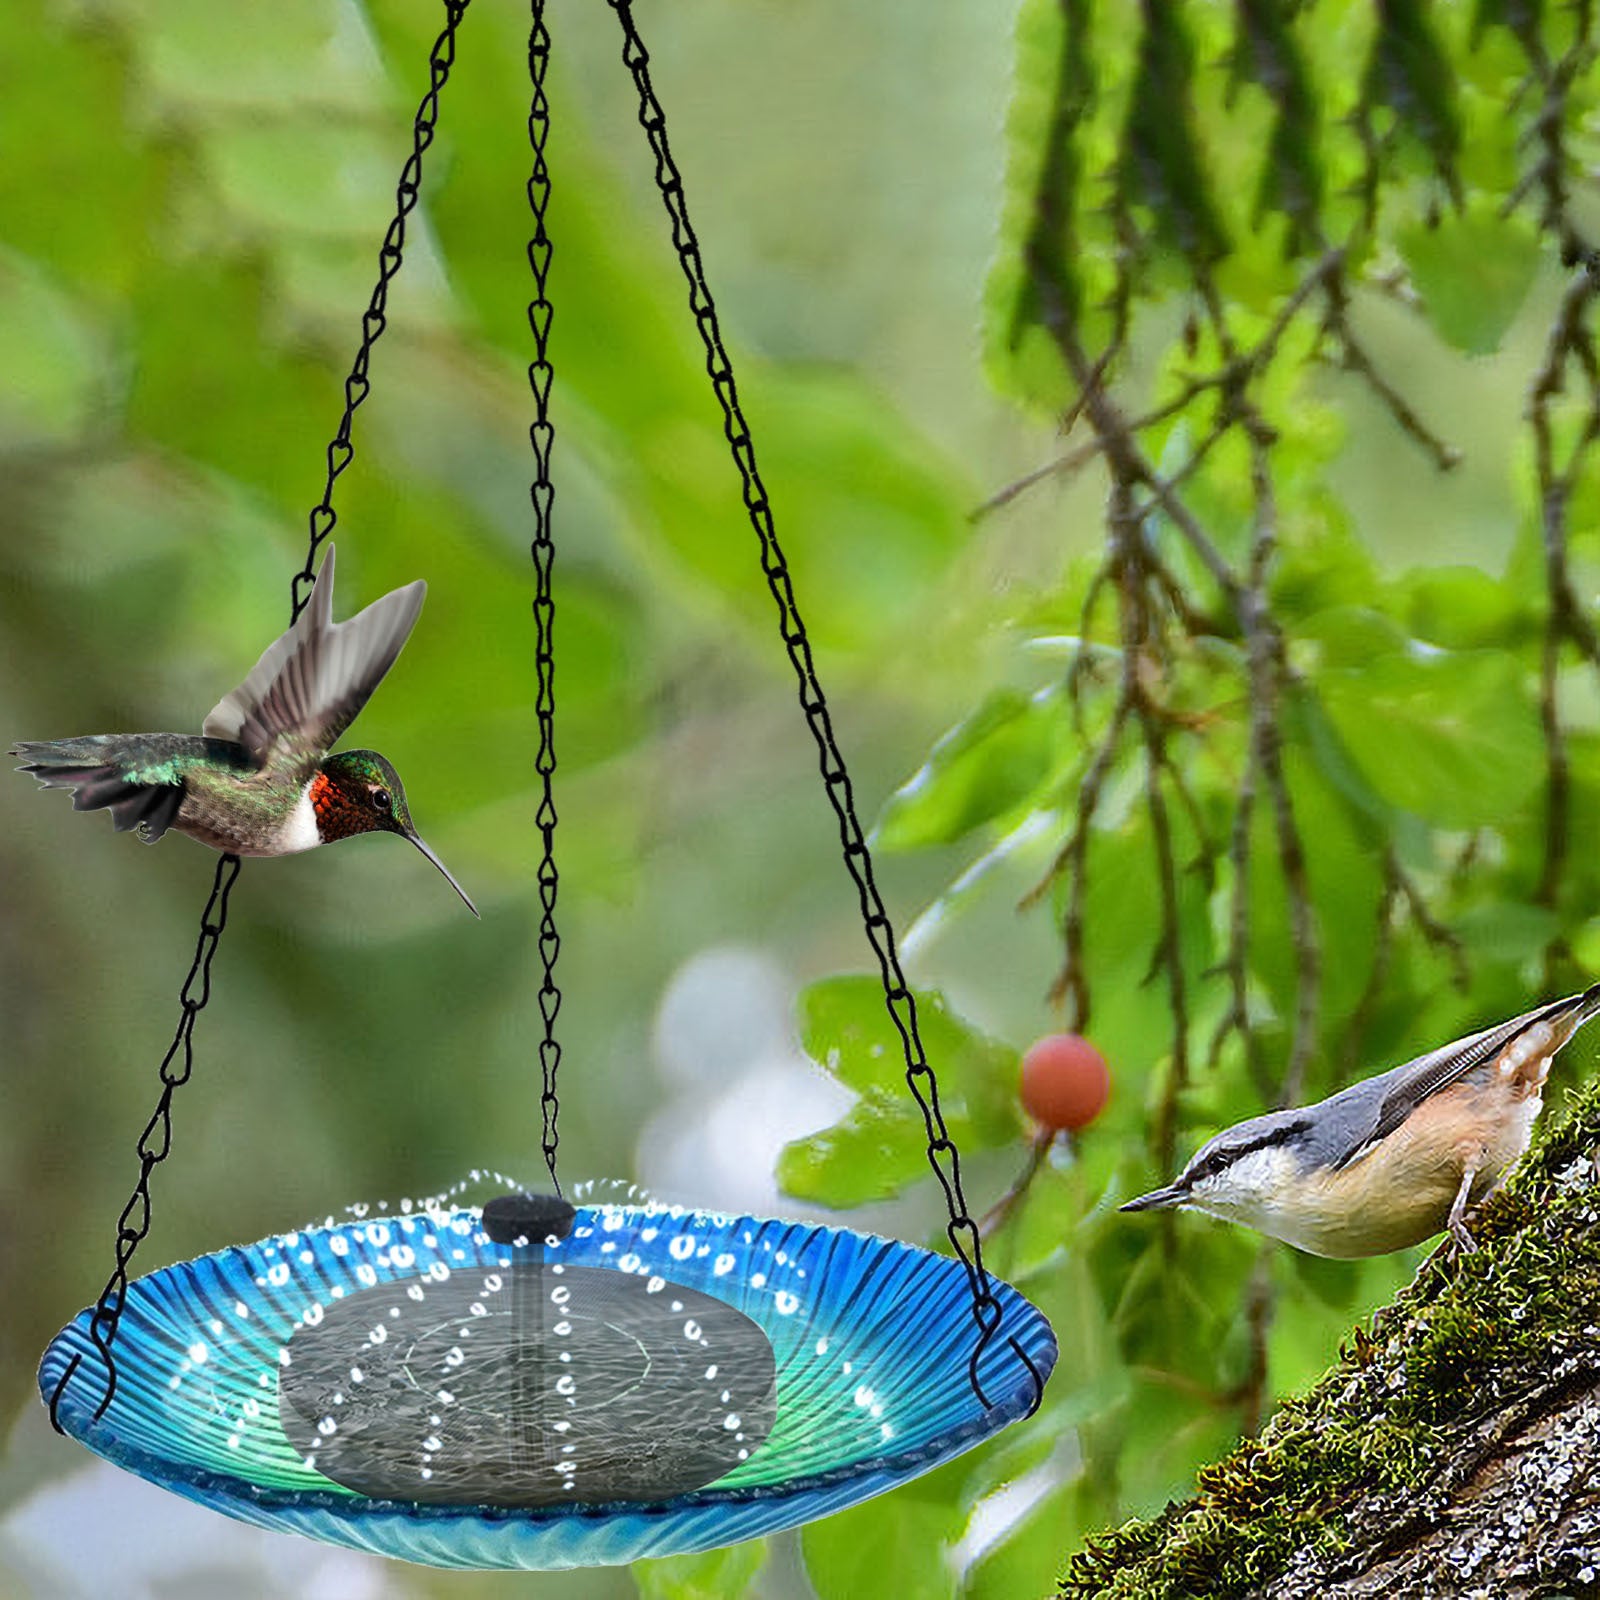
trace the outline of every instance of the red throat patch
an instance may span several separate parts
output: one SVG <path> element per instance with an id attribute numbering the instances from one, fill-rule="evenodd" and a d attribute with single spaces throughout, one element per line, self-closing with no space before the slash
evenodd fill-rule
<path id="1" fill-rule="evenodd" d="M 319 771 L 313 775 L 309 787 L 309 797 L 320 824 L 339 805 L 339 797 L 335 787 L 325 774 Z"/>
<path id="2" fill-rule="evenodd" d="M 357 807 L 353 805 L 350 796 L 323 772 L 317 771 L 306 789 L 315 814 L 320 838 L 326 842 L 341 839 L 361 830 Z"/>

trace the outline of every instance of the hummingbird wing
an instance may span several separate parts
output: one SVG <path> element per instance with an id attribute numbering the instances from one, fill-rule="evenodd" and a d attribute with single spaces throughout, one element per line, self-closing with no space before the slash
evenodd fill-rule
<path id="1" fill-rule="evenodd" d="M 1371 1087 L 1384 1086 L 1384 1093 L 1377 1104 L 1376 1119 L 1367 1127 L 1354 1131 L 1347 1149 L 1333 1160 L 1332 1165 L 1343 1168 L 1358 1159 L 1405 1122 L 1415 1109 L 1425 1100 L 1494 1060 L 1525 1031 L 1541 1023 L 1566 1024 L 1565 1031 L 1557 1034 L 1550 1053 L 1564 1045 L 1574 1032 L 1600 1010 L 1600 984 L 1581 993 L 1543 1006 L 1492 1027 L 1461 1038 L 1369 1081 Z M 1347 1097 L 1364 1086 L 1356 1085 L 1342 1093 Z"/>
<path id="2" fill-rule="evenodd" d="M 353 721 L 398 656 L 419 615 L 427 587 L 421 580 L 389 593 L 343 624 L 332 621 L 334 548 L 330 545 L 308 604 L 295 624 L 265 651 L 242 684 L 224 697 L 205 719 L 202 732 L 209 737 L 238 742 L 260 767 L 279 762 L 315 765 Z"/>

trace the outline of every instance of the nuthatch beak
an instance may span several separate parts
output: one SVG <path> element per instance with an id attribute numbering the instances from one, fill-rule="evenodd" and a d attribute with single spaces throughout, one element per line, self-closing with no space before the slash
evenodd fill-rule
<path id="1" fill-rule="evenodd" d="M 1459 1248 L 1475 1249 L 1464 1219 L 1467 1211 L 1491 1193 L 1528 1147 L 1552 1058 L 1583 1024 L 1600 1011 L 1600 983 L 1580 994 L 1556 1001 L 1350 1086 L 1315 1105 L 1267 1113 L 1232 1126 L 1206 1143 L 1172 1184 L 1125 1203 L 1124 1212 L 1187 1206 L 1249 1226 L 1312 1254 L 1349 1259 L 1400 1250 L 1447 1229 Z"/>

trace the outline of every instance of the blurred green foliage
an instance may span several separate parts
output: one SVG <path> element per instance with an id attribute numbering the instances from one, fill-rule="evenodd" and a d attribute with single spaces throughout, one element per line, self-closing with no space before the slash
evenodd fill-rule
<path id="1" fill-rule="evenodd" d="M 1321 996 L 1306 1093 L 1521 1007 L 1531 989 L 1600 961 L 1599 877 L 1586 849 L 1546 884 L 1547 747 L 1539 693 L 1549 607 L 1534 448 L 1520 427 L 1530 380 L 1567 283 L 1545 216 L 1504 202 L 1524 174 L 1529 38 L 1566 50 L 1572 18 L 1534 7 L 1008 0 L 953 9 L 679 0 L 642 21 L 844 747 L 864 797 L 890 793 L 877 820 L 884 883 L 980 1210 L 1026 1156 L 1017 1051 L 1060 1019 L 1049 1000 L 1071 885 L 1053 865 L 1106 734 L 1124 646 L 1109 609 L 1086 608 L 1102 560 L 1100 466 L 969 525 L 981 497 L 1044 459 L 1075 388 L 1050 320 L 1063 305 L 1093 350 L 1117 329 L 1120 270 L 1138 271 L 1113 375 L 1133 409 L 1162 404 L 1216 335 L 1195 331 L 1202 275 L 1247 345 L 1271 326 L 1316 251 L 1339 240 L 1357 325 L 1382 368 L 1462 456 L 1447 478 L 1357 376 L 1320 362 L 1315 330 L 1297 322 L 1256 377 L 1281 518 L 1266 592 L 1293 668 L 1279 707 L 1285 783 L 1306 850 Z M 188 0 L 13 0 L 0 75 L 0 728 L 17 737 L 192 726 L 281 626 L 437 12 L 431 6 L 298 0 L 220 14 Z M 478 1164 L 536 1168 L 523 21 L 478 0 L 465 26 L 369 401 L 339 490 L 342 602 L 426 575 L 431 595 L 414 642 L 361 720 L 406 777 L 419 825 L 486 910 L 471 924 L 428 868 L 384 842 L 248 867 L 140 1266 L 320 1216 L 351 1199 L 423 1192 Z M 678 963 L 705 943 L 768 944 L 814 983 L 798 1024 L 818 1065 L 857 1097 L 837 1127 L 797 1139 L 778 1176 L 808 1206 L 893 1205 L 867 1218 L 940 1236 L 898 1048 L 867 959 L 652 192 L 605 6 L 559 8 L 556 26 L 553 357 L 558 375 L 558 725 L 567 1175 L 628 1172 L 658 1095 L 651 1014 Z M 1205 566 L 1158 507 L 1141 522 L 1193 606 L 1214 619 L 1162 665 L 1174 756 L 1194 802 L 1167 810 L 1178 870 L 1170 942 L 1143 756 L 1120 752 L 1085 836 L 1083 975 L 1117 1088 L 1090 1132 L 1045 1164 L 986 1258 L 1054 1322 L 1064 1350 L 1039 1416 L 923 1480 L 769 1548 L 642 1564 L 634 1574 L 394 1578 L 404 1594 L 855 1598 L 1041 1594 L 1094 1530 L 1180 1491 L 1235 1438 L 1250 1408 L 1314 1378 L 1353 1319 L 1388 1296 L 1412 1260 L 1327 1264 L 1205 1221 L 1120 1218 L 1114 1209 L 1167 1157 L 1273 1099 L 1302 983 L 1291 897 L 1261 805 L 1251 823 L 1258 868 L 1243 886 L 1220 847 L 1248 746 L 1246 643 Z M 9 1411 L 25 1412 L 0 1496 L 18 1499 L 79 1456 L 27 1429 L 42 1344 L 102 1280 L 210 862 L 184 842 L 150 854 L 18 782 L 0 786 L 0 1374 Z M 1256 527 L 1249 453 L 1236 436 L 1191 467 L 1207 418 L 1177 409 L 1148 432 L 1224 558 L 1246 561 Z M 1573 650 L 1557 653 L 1571 837 L 1600 822 L 1600 697 Z M 1243 892 L 1252 1044 L 1204 1055 L 1229 1003 L 1217 971 Z M 1569 486 L 1570 565 L 1594 591 L 1591 457 Z M 1176 964 L 1189 986 L 1185 1079 L 1160 976 Z M 1571 83 L 1566 112 L 1583 166 L 1593 72 Z M 1552 419 L 1563 450 L 1582 437 L 1575 403 Z"/>

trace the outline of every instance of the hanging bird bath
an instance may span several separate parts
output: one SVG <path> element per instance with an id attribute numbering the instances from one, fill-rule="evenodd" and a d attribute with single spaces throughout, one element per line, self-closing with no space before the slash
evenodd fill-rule
<path id="1" fill-rule="evenodd" d="M 785 1528 L 858 1502 L 936 1466 L 1029 1411 L 1057 1353 L 1047 1321 L 1012 1289 L 995 1282 L 1008 1330 L 1035 1370 L 999 1341 L 979 1371 L 990 1405 L 959 1381 L 971 1345 L 970 1286 L 960 1261 L 850 1230 L 649 1207 L 579 1208 L 567 1234 L 512 1243 L 491 1201 L 488 1226 L 478 1210 L 416 1212 L 291 1233 L 166 1268 L 131 1283 L 117 1334 L 118 1389 L 101 1417 L 94 1382 L 65 1385 L 56 1412 L 64 1430 L 113 1462 L 182 1495 L 248 1522 L 413 1561 L 456 1568 L 561 1568 L 696 1551 Z M 39 1377 L 48 1397 L 74 1358 L 94 1358 L 86 1310 L 49 1347 Z"/>

